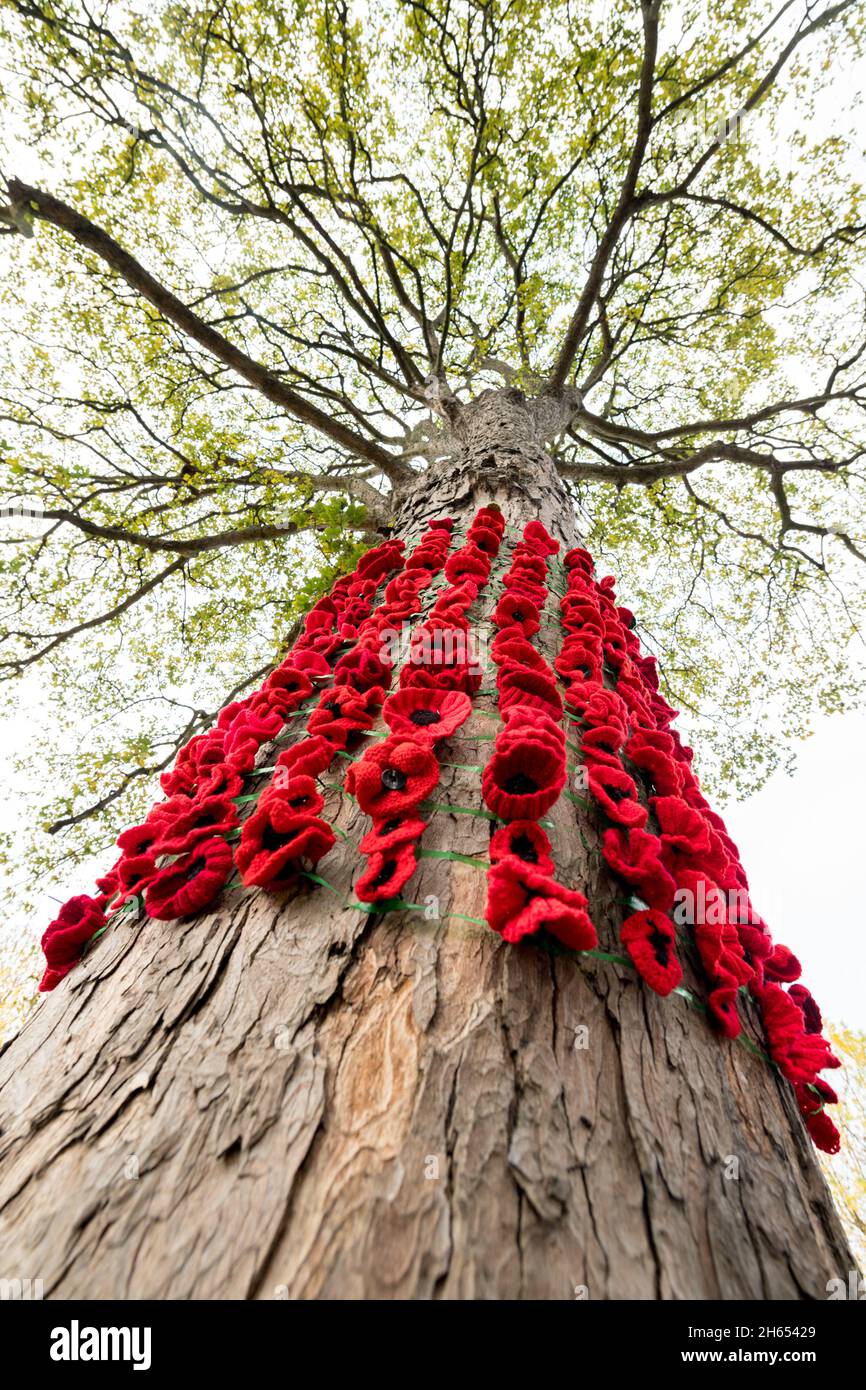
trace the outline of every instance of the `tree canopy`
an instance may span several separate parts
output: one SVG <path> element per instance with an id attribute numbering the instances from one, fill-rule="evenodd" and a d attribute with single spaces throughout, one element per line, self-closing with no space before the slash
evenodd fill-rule
<path id="1" fill-rule="evenodd" d="M 155 775 L 232 694 L 246 689 L 273 662 L 309 598 L 391 522 L 393 494 L 454 448 L 460 405 L 486 387 L 512 385 L 557 404 L 549 447 L 573 496 L 587 542 L 643 616 L 642 640 L 659 655 L 670 698 L 697 728 L 700 771 L 728 794 L 757 785 L 819 710 L 841 709 L 861 695 L 866 345 L 863 272 L 866 231 L 853 71 L 862 56 L 863 0 L 599 5 L 556 0 L 221 1 L 201 4 L 0 0 L 3 123 L 0 321 L 0 507 L 44 512 L 0 521 L 0 676 L 11 701 L 45 700 L 33 794 L 45 833 L 26 835 L 27 862 L 37 871 L 104 844 L 153 797 Z"/>

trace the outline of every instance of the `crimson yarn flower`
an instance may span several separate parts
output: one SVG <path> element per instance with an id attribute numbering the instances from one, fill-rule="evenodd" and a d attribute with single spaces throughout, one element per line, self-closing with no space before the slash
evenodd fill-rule
<path id="1" fill-rule="evenodd" d="M 512 857 L 534 867 L 542 874 L 554 876 L 555 868 L 551 853 L 550 841 L 542 828 L 532 820 L 515 820 L 495 831 L 490 840 L 489 852 L 491 864 L 495 864 L 506 858 Z"/>
<path id="2" fill-rule="evenodd" d="M 500 668 L 497 677 L 500 709 L 504 711 L 514 704 L 527 705 L 552 712 L 557 718 L 561 717 L 563 710 L 561 697 L 553 681 L 541 671 L 529 669 L 507 660 Z"/>
<path id="3" fill-rule="evenodd" d="M 807 1033 L 821 1034 L 823 1025 L 820 1008 L 811 993 L 805 986 L 796 983 L 791 985 L 788 991 L 788 996 L 800 1009 L 803 1015 L 804 1029 Z"/>
<path id="4" fill-rule="evenodd" d="M 384 819 L 415 807 L 429 796 L 439 782 L 439 765 L 427 742 L 394 734 L 374 747 L 369 748 L 361 759 L 349 768 L 344 784 L 347 791 L 354 794 L 361 809 L 371 817 Z"/>
<path id="5" fill-rule="evenodd" d="M 287 770 L 293 773 L 315 777 L 327 770 L 334 758 L 336 751 L 334 745 L 319 733 L 302 739 L 282 752 L 276 759 L 276 766 Z"/>
<path id="6" fill-rule="evenodd" d="M 316 815 L 323 802 L 311 778 L 300 777 L 290 780 L 285 788 L 273 788 L 261 798 L 254 814 L 245 822 L 235 856 L 235 862 L 244 884 L 277 888 L 289 885 L 296 877 L 303 862 L 317 863 L 335 843 L 334 830 Z"/>
<path id="7" fill-rule="evenodd" d="M 458 584 L 470 580 L 479 585 L 486 583 L 490 572 L 490 562 L 488 557 L 474 546 L 464 546 L 448 558 L 444 568 L 445 578 L 452 584 Z"/>
<path id="8" fill-rule="evenodd" d="M 566 782 L 566 766 L 563 754 L 533 739 L 529 729 L 524 739 L 502 751 L 497 748 L 485 767 L 482 776 L 482 790 L 486 804 L 497 817 L 506 820 L 538 820 L 558 799 Z"/>
<path id="9" fill-rule="evenodd" d="M 771 983 L 764 986 L 757 994 L 768 1042 L 770 1054 L 784 1076 L 793 1083 L 815 1084 L 819 1070 L 841 1066 L 831 1051 L 829 1044 L 821 1035 L 807 1032 L 802 1011 L 778 984 Z"/>
<path id="10" fill-rule="evenodd" d="M 417 863 L 415 842 L 403 842 L 381 852 L 373 852 L 369 857 L 367 868 L 355 883 L 355 891 L 360 901 L 372 903 L 385 901 L 397 896 L 404 885 L 415 872 Z"/>
<path id="11" fill-rule="evenodd" d="M 790 949 L 781 944 L 777 944 L 772 953 L 766 960 L 764 964 L 765 975 L 768 980 L 786 983 L 798 980 L 802 972 L 802 968 L 799 961 Z"/>
<path id="12" fill-rule="evenodd" d="M 466 721 L 472 710 L 471 700 L 463 691 L 427 689 L 419 686 L 410 686 L 389 697 L 383 706 L 383 718 L 393 734 L 405 735 L 431 742 L 449 737 Z"/>
<path id="13" fill-rule="evenodd" d="M 636 911 L 626 919 L 621 928 L 620 936 L 638 972 L 650 987 L 661 996 L 667 996 L 682 981 L 682 970 L 676 954 L 676 938 L 673 924 L 663 912 L 655 909 Z"/>
<path id="14" fill-rule="evenodd" d="M 381 854 L 407 843 L 419 841 L 428 823 L 422 820 L 410 810 L 395 814 L 387 818 L 375 818 L 372 827 L 359 842 L 359 851 L 365 855 Z"/>
<path id="15" fill-rule="evenodd" d="M 673 906 L 676 887 L 674 880 L 661 860 L 662 846 L 656 835 L 638 828 L 628 829 L 611 828 L 604 832 L 602 838 L 602 855 L 609 867 L 617 874 L 636 889 L 640 897 L 652 908 L 667 911 Z"/>
<path id="16" fill-rule="evenodd" d="M 492 612 L 492 621 L 499 629 L 514 627 L 525 637 L 533 636 L 540 630 L 539 611 L 533 601 L 511 592 L 505 592 Z"/>
<path id="17" fill-rule="evenodd" d="M 523 538 L 541 553 L 548 556 L 556 554 L 560 548 L 560 542 L 552 537 L 541 522 L 537 520 L 532 520 L 524 527 Z"/>
<path id="18" fill-rule="evenodd" d="M 207 906 L 215 899 L 228 879 L 232 866 L 232 851 L 223 839 L 213 838 L 201 842 L 175 862 L 159 870 L 145 890 L 145 910 L 151 918 L 167 921 L 190 916 Z"/>
<path id="19" fill-rule="evenodd" d="M 161 815 L 156 823 L 159 833 L 153 847 L 157 855 L 178 854 L 191 850 L 200 841 L 216 835 L 227 835 L 238 823 L 238 810 L 232 798 L 224 794 L 213 796 L 204 796 L 191 801 L 187 798 L 178 796 L 167 801 L 159 808 Z"/>
<path id="20" fill-rule="evenodd" d="M 648 810 L 637 800 L 637 788 L 633 779 L 622 769 L 608 766 L 602 763 L 587 764 L 587 782 L 590 793 L 609 819 L 617 824 L 628 827 L 644 827 L 648 818 Z"/>
<path id="21" fill-rule="evenodd" d="M 41 939 L 41 945 L 46 961 L 46 967 L 38 988 L 42 992 L 52 991 L 82 957 L 86 944 L 105 924 L 104 913 L 98 902 L 87 895 L 76 895 L 69 899 L 61 908 L 56 918 L 48 925 Z"/>
<path id="22" fill-rule="evenodd" d="M 581 893 L 564 887 L 535 867 L 515 857 L 507 857 L 492 865 L 488 873 L 488 894 L 486 912 L 487 923 L 512 945 L 544 928 L 569 948 L 577 950 L 589 949 L 597 945 L 597 935 L 587 911 L 587 900 Z"/>
<path id="23" fill-rule="evenodd" d="M 377 686 L 387 688 L 391 682 L 392 667 L 389 663 L 370 649 L 365 647 L 357 647 L 339 659 L 334 669 L 334 686 L 349 685 L 361 693 Z"/>
<path id="24" fill-rule="evenodd" d="M 527 668 L 550 674 L 550 667 L 542 655 L 521 633 L 518 627 L 500 629 L 492 642 L 490 650 L 493 661 L 498 665 L 508 661 Z"/>

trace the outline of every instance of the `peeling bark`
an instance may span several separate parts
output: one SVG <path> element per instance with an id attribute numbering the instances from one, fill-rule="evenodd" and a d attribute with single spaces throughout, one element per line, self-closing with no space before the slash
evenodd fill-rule
<path id="1" fill-rule="evenodd" d="M 625 969 L 529 946 L 509 947 L 484 928 L 407 913 L 375 917 L 344 909 L 322 888 L 289 893 L 228 892 L 215 910 L 186 923 L 135 920 L 111 928 L 54 994 L 44 1000 L 0 1059 L 0 1276 L 42 1279 L 47 1298 L 509 1298 L 592 1299 L 825 1298 L 828 1279 L 847 1275 L 852 1259 L 788 1086 L 747 1049 L 718 1040 L 681 999 L 657 999 Z M 487 393 L 455 423 L 462 450 L 398 499 L 398 531 L 410 535 L 436 514 L 462 516 L 495 499 L 516 524 L 537 516 L 569 546 L 574 543 L 572 510 L 541 443 L 552 427 L 514 391 Z M 588 893 L 602 946 L 614 946 L 622 908 L 598 854 L 599 825 L 564 799 L 552 835 L 561 880 Z M 445 912 L 483 918 L 486 877 L 470 865 L 426 859 L 407 890 L 417 904 L 434 894 Z M 488 823 L 445 811 L 433 816 L 424 846 L 486 856 Z M 478 774 L 448 768 L 436 797 L 455 806 L 479 804 Z M 361 866 L 356 852 L 341 841 L 322 868 L 345 898 Z M 325 809 L 356 843 L 368 822 L 336 789 Z M 446 762 L 485 762 L 491 745 L 462 742 L 445 749 Z M 463 732 L 489 732 L 490 722 L 475 713 Z"/>

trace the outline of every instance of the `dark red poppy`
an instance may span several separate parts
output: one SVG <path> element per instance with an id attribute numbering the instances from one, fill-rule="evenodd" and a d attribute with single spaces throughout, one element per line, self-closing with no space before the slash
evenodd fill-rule
<path id="1" fill-rule="evenodd" d="M 334 686 L 348 685 L 359 691 L 365 691 L 378 686 L 386 690 L 391 684 L 392 665 L 375 651 L 369 648 L 358 646 L 340 659 L 334 669 Z"/>
<path id="2" fill-rule="evenodd" d="M 498 532 L 483 525 L 473 524 L 469 529 L 467 535 L 467 541 L 493 559 L 497 556 L 500 546 L 500 536 Z"/>
<path id="3" fill-rule="evenodd" d="M 626 734 L 628 727 L 628 711 L 623 702 L 615 692 L 602 687 L 577 686 L 570 689 L 566 696 L 566 703 L 579 715 L 583 722 L 591 726 L 613 725 L 620 728 Z"/>
<path id="4" fill-rule="evenodd" d="M 809 990 L 801 984 L 795 983 L 789 987 L 788 996 L 802 1012 L 804 1023 L 804 1028 L 807 1033 L 822 1033 L 823 1023 L 820 1008 Z"/>
<path id="5" fill-rule="evenodd" d="M 479 585 L 486 583 L 490 570 L 490 562 L 488 557 L 474 546 L 468 545 L 463 547 L 448 558 L 444 570 L 446 579 L 452 584 L 459 584 L 469 580 Z"/>
<path id="6" fill-rule="evenodd" d="M 682 777 L 679 765 L 672 757 L 656 748 L 640 742 L 644 735 L 638 731 L 629 741 L 625 749 L 625 753 L 632 763 L 643 771 L 657 794 L 665 796 L 678 796 L 682 786 Z"/>
<path id="7" fill-rule="evenodd" d="M 594 758 L 599 761 L 606 762 L 612 766 L 621 766 L 619 752 L 625 739 L 625 734 L 621 727 L 613 724 L 607 724 L 588 728 L 582 737 L 580 747 L 585 758 L 590 761 Z"/>
<path id="8" fill-rule="evenodd" d="M 372 903 L 385 901 L 398 896 L 405 883 L 411 878 L 417 868 L 416 845 L 412 842 L 404 842 L 381 852 L 375 852 L 370 855 L 366 869 L 355 883 L 355 892 L 360 901 Z"/>
<path id="9" fill-rule="evenodd" d="M 483 525 L 496 531 L 501 537 L 505 528 L 505 519 L 500 509 L 495 505 L 489 505 L 479 509 L 474 518 L 473 525 Z"/>
<path id="10" fill-rule="evenodd" d="M 667 911 L 673 906 L 676 884 L 661 860 L 661 843 L 656 835 L 640 829 L 625 830 L 612 828 L 605 831 L 602 837 L 602 854 L 609 867 L 628 883 L 635 887 L 639 896 L 651 907 Z"/>
<path id="11" fill-rule="evenodd" d="M 644 827 L 648 817 L 648 810 L 639 802 L 636 783 L 624 770 L 597 763 L 587 765 L 587 783 L 590 793 L 609 819 L 620 825 L 628 827 Z"/>
<path id="12" fill-rule="evenodd" d="M 460 691 L 438 690 L 416 686 L 404 688 L 387 699 L 383 708 L 383 718 L 393 734 L 406 735 L 431 742 L 450 737 L 464 723 L 471 713 L 472 705 L 469 696 Z"/>
<path id="13" fill-rule="evenodd" d="M 524 540 L 538 550 L 539 553 L 550 556 L 556 554 L 560 548 L 560 542 L 552 537 L 541 522 L 537 520 L 532 520 L 525 527 L 523 533 Z"/>
<path id="14" fill-rule="evenodd" d="M 682 981 L 682 970 L 676 954 L 676 938 L 673 924 L 663 912 L 652 909 L 636 911 L 624 921 L 620 931 L 620 937 L 640 975 L 655 992 L 663 996 L 668 995 Z"/>
<path id="15" fill-rule="evenodd" d="M 56 918 L 48 925 L 41 939 L 41 945 L 46 961 L 46 967 L 38 988 L 42 992 L 49 992 L 57 985 L 81 958 L 87 943 L 105 924 L 104 912 L 98 903 L 87 895 L 77 895 L 69 899 L 61 908 Z"/>
<path id="16" fill-rule="evenodd" d="M 124 851 L 123 858 L 133 858 L 151 852 L 158 841 L 162 832 L 162 822 L 165 815 L 165 808 L 170 807 L 175 800 L 188 806 L 195 804 L 192 799 L 179 795 L 153 807 L 144 823 L 125 829 L 118 837 L 116 843 Z"/>
<path id="17" fill-rule="evenodd" d="M 522 636 L 519 628 L 505 628 L 498 632 L 491 645 L 490 651 L 493 661 L 498 665 L 509 661 L 531 669 L 549 673 L 551 668 L 538 650 Z"/>
<path id="18" fill-rule="evenodd" d="M 540 630 L 539 610 L 531 600 L 506 591 L 500 599 L 492 614 L 492 622 L 499 628 L 517 628 L 524 637 L 531 637 Z"/>
<path id="19" fill-rule="evenodd" d="M 512 857 L 534 867 L 542 874 L 554 876 L 555 868 L 551 853 L 550 841 L 542 828 L 531 820 L 515 820 L 495 831 L 490 840 L 489 854 L 491 863 L 495 864 L 506 858 Z"/>
<path id="20" fill-rule="evenodd" d="M 362 733 L 373 728 L 384 693 L 380 687 L 374 687 L 362 693 L 357 691 L 350 685 L 344 685 L 325 692 L 321 695 L 317 706 L 308 719 L 307 726 L 310 735 L 321 735 L 336 749 L 345 749 Z"/>
<path id="21" fill-rule="evenodd" d="M 831 1155 L 839 1152 L 841 1145 L 841 1137 L 838 1129 L 825 1111 L 822 1109 L 816 1112 L 803 1115 L 807 1130 L 815 1146 L 821 1151 Z"/>
<path id="22" fill-rule="evenodd" d="M 711 1019 L 724 1036 L 731 1040 L 735 1039 L 741 1031 L 741 1022 L 737 1008 L 738 987 L 735 981 L 724 979 L 709 992 L 707 1001 Z"/>
<path id="23" fill-rule="evenodd" d="M 485 767 L 482 776 L 482 790 L 486 804 L 493 813 L 503 820 L 538 820 L 558 799 L 566 782 L 566 767 L 564 755 L 532 739 L 528 732 L 526 739 L 502 752 L 496 749 Z"/>
<path id="24" fill-rule="evenodd" d="M 416 806 L 430 795 L 439 782 L 439 765 L 427 742 L 395 734 L 375 746 L 367 749 L 363 757 L 349 768 L 345 781 L 345 790 L 354 794 L 361 809 L 373 818 L 386 819 Z"/>
<path id="25" fill-rule="evenodd" d="M 579 715 L 583 705 L 571 699 L 572 691 L 584 690 L 583 699 L 588 699 L 591 693 L 591 688 L 602 688 L 602 654 L 600 648 L 596 651 L 592 643 L 583 640 L 576 642 L 567 642 L 554 662 L 554 668 L 570 688 L 565 700 Z"/>
<path id="26" fill-rule="evenodd" d="M 145 910 L 151 918 L 167 921 L 188 917 L 208 906 L 217 896 L 228 879 L 232 866 L 232 851 L 223 839 L 213 838 L 201 842 L 175 862 L 159 870 L 145 890 Z"/>
<path id="27" fill-rule="evenodd" d="M 563 563 L 567 571 L 576 571 L 591 577 L 594 571 L 594 559 L 586 549 L 579 547 L 575 547 L 567 552 L 563 558 Z"/>
<path id="28" fill-rule="evenodd" d="M 420 687 L 426 689 L 451 690 L 460 691 L 470 695 L 475 693 L 480 688 L 483 678 L 483 669 L 480 665 L 466 661 L 452 664 L 442 664 L 429 667 L 421 666 L 405 666 L 401 674 L 401 688 Z"/>
<path id="29" fill-rule="evenodd" d="M 263 690 L 279 690 L 296 698 L 298 706 L 312 694 L 313 688 L 309 675 L 297 664 L 295 658 L 291 657 L 268 676 L 264 683 Z"/>
<path id="30" fill-rule="evenodd" d="M 516 943 L 544 928 L 569 948 L 577 950 L 591 949 L 597 945 L 597 935 L 587 911 L 587 900 L 581 893 L 564 887 L 535 867 L 515 857 L 506 857 L 492 865 L 488 873 L 488 895 L 485 915 L 489 925 L 510 943 Z"/>
<path id="31" fill-rule="evenodd" d="M 312 795 L 306 786 L 298 786 L 310 782 L 309 778 L 291 779 L 285 789 L 272 789 L 261 798 L 254 813 L 244 824 L 240 841 L 235 854 L 235 862 L 244 884 L 276 888 L 288 886 L 295 880 L 302 865 L 306 863 L 316 864 L 333 846 L 335 838 L 332 828 L 315 814 L 321 807 L 321 799 L 314 786 Z M 314 806 L 315 810 L 297 809 L 304 804 Z"/>

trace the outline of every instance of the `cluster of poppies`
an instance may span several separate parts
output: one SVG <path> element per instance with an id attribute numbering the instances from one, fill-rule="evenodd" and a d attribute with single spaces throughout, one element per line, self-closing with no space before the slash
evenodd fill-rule
<path id="1" fill-rule="evenodd" d="M 563 707 L 553 670 L 531 640 L 539 631 L 542 611 L 548 595 L 547 572 L 550 557 L 559 551 L 559 544 L 537 520 L 526 525 L 521 541 L 513 548 L 511 566 L 502 579 L 503 593 L 491 616 L 497 632 L 490 651 L 497 668 L 496 682 L 502 726 L 481 779 L 485 805 L 503 824 L 491 835 L 486 920 L 507 941 L 513 944 L 543 928 L 573 949 L 588 949 L 597 943 L 584 896 L 557 883 L 549 839 L 539 821 L 558 799 L 567 779 Z"/>
<path id="2" fill-rule="evenodd" d="M 838 1065 L 821 1033 L 820 1011 L 805 987 L 781 988 L 799 978 L 800 966 L 789 949 L 775 943 L 748 899 L 748 882 L 735 844 L 703 795 L 691 765 L 693 756 L 671 725 L 676 713 L 661 696 L 655 658 L 641 655 L 632 612 L 616 604 L 612 578 L 595 579 L 592 557 L 579 547 L 564 556 L 569 583 L 560 605 L 565 638 L 555 666 L 566 686 L 565 704 L 581 731 L 580 745 L 590 793 L 608 824 L 602 836 L 602 853 L 609 867 L 626 882 L 643 905 L 623 922 L 621 938 L 641 976 L 662 996 L 682 981 L 671 911 L 676 903 L 683 905 L 709 985 L 708 1008 L 722 1034 L 733 1039 L 742 1029 L 736 1001 L 743 987 L 758 1001 L 771 1057 L 794 1086 L 810 1133 L 817 1146 L 832 1152 L 838 1148 L 838 1133 L 822 1107 L 836 1095 L 817 1073 Z"/>
<path id="3" fill-rule="evenodd" d="M 312 694 L 316 683 L 328 679 L 348 656 L 370 614 L 375 596 L 384 578 L 403 567 L 403 541 L 390 540 L 362 555 L 353 574 L 338 578 L 327 597 L 320 599 L 307 615 L 302 632 L 286 658 L 254 693 L 223 708 L 213 729 L 192 738 L 178 753 L 174 766 L 159 778 L 167 798 L 153 807 L 143 823 L 126 830 L 117 838 L 121 855 L 107 874 L 97 880 L 98 896 L 78 895 L 65 904 L 42 936 L 46 967 L 39 989 L 52 990 L 81 957 L 88 941 L 105 927 L 107 918 L 131 898 L 143 893 L 146 914 L 165 921 L 188 916 L 211 904 L 230 876 L 234 859 L 226 837 L 235 834 L 239 821 L 236 798 L 242 790 L 244 776 L 252 771 L 261 745 L 273 739 Z M 271 880 L 299 857 L 312 860 L 325 849 L 333 832 L 317 818 L 318 794 L 299 779 L 303 770 L 298 768 L 263 815 L 261 806 L 256 815 L 266 853 L 279 841 L 278 852 L 267 864 L 260 853 L 250 855 L 250 836 L 237 855 L 244 881 L 256 882 L 272 868 Z"/>
<path id="4" fill-rule="evenodd" d="M 471 695 L 479 688 L 483 673 L 474 650 L 467 612 L 487 581 L 501 544 L 505 521 L 498 509 L 484 507 L 476 515 L 467 532 L 466 543 L 447 558 L 444 568 L 448 586 L 438 595 L 427 618 L 413 632 L 407 660 L 400 672 L 397 691 L 386 700 L 382 712 L 390 733 L 380 744 L 372 747 L 348 770 L 345 786 L 374 824 L 358 845 L 368 863 L 354 886 L 359 900 L 372 903 L 394 899 L 416 870 L 418 849 L 426 823 L 420 818 L 419 807 L 439 783 L 439 764 L 434 745 L 454 734 L 471 714 Z"/>

